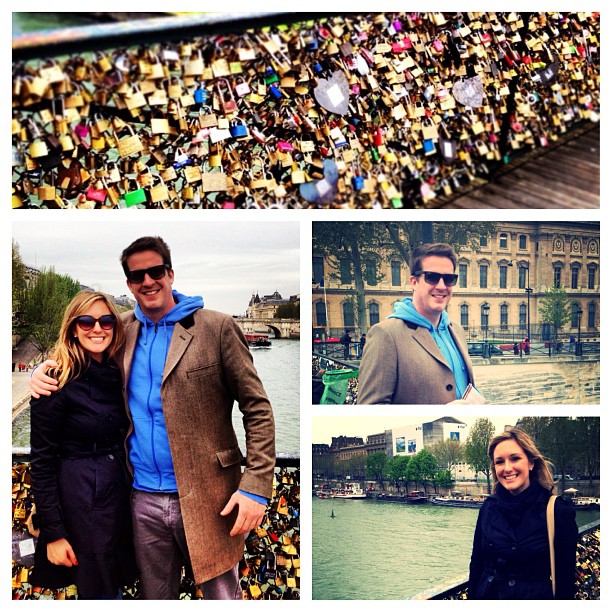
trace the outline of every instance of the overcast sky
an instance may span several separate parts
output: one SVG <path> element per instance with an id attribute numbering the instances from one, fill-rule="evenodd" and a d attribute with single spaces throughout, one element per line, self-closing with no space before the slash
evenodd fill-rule
<path id="1" fill-rule="evenodd" d="M 353 437 L 362 437 L 365 441 L 368 435 L 382 433 L 387 430 L 399 427 L 433 421 L 444 416 L 453 416 L 471 427 L 476 419 L 481 417 L 454 415 L 441 415 L 388 417 L 380 416 L 352 416 L 336 417 L 330 416 L 316 417 L 312 418 L 312 443 L 331 444 L 332 437 L 344 436 Z M 501 433 L 506 425 L 515 425 L 519 417 L 515 416 L 494 416 L 486 415 L 496 428 L 495 434 Z"/>
<path id="2" fill-rule="evenodd" d="M 20 253 L 25 264 L 33 267 L 54 267 L 56 273 L 70 275 L 84 285 L 117 296 L 129 293 L 119 261 L 122 250 L 139 237 L 148 235 L 161 236 L 170 247 L 175 275 L 174 288 L 185 295 L 203 295 L 205 307 L 231 314 L 244 314 L 254 290 L 261 296 L 278 291 L 285 299 L 300 292 L 299 275 L 299 222 L 238 221 L 226 222 L 194 221 L 169 221 L 167 216 L 158 222 L 143 217 L 141 221 L 58 221 L 57 217 L 52 224 L 42 221 L 14 222 L 12 226 L 13 237 L 18 244 Z"/>

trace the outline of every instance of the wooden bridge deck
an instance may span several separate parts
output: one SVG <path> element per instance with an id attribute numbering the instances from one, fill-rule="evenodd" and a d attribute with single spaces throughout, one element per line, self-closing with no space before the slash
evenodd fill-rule
<path id="1" fill-rule="evenodd" d="M 457 196 L 442 198 L 429 203 L 430 208 L 451 209 L 512 209 L 525 208 L 548 209 L 598 209 L 600 205 L 600 125 L 588 123 L 563 136 L 551 146 L 532 151 L 501 167 L 487 182 L 467 187 Z"/>

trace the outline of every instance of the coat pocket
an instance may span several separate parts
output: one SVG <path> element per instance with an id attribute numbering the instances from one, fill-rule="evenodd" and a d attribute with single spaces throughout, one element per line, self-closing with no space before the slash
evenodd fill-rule
<path id="1" fill-rule="evenodd" d="M 239 447 L 233 447 L 233 448 L 217 451 L 216 450 L 216 455 L 218 460 L 221 467 L 228 467 L 233 465 L 238 464 L 242 461 L 243 456 L 241 451 Z"/>
<path id="2" fill-rule="evenodd" d="M 188 379 L 200 378 L 208 376 L 217 375 L 219 371 L 220 367 L 219 362 L 187 370 L 186 375 Z"/>

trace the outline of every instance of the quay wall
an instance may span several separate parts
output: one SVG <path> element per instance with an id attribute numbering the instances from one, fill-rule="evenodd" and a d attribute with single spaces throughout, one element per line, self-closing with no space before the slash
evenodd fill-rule
<path id="1" fill-rule="evenodd" d="M 489 404 L 600 404 L 600 361 L 591 359 L 579 360 L 547 360 L 543 362 L 541 358 L 525 359 L 521 363 L 511 364 L 504 360 L 481 363 L 476 358 L 473 362 L 476 385 Z"/>

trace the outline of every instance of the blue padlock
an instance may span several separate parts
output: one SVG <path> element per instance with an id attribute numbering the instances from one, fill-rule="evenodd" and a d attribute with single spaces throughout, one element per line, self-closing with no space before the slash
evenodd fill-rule
<path id="1" fill-rule="evenodd" d="M 365 181 L 363 175 L 359 174 L 357 174 L 353 177 L 352 182 L 354 189 L 358 191 L 364 189 L 365 185 Z"/>
<path id="2" fill-rule="evenodd" d="M 273 96 L 278 100 L 282 99 L 283 95 L 282 91 L 280 89 L 277 85 L 271 85 L 269 88 Z"/>
<path id="3" fill-rule="evenodd" d="M 248 130 L 246 124 L 244 120 L 239 118 L 235 118 L 230 121 L 230 133 L 232 137 L 237 138 L 246 137 L 248 134 Z"/>
<path id="4" fill-rule="evenodd" d="M 208 98 L 208 93 L 206 89 L 203 86 L 197 87 L 194 92 L 194 100 L 196 104 L 205 104 Z"/>

